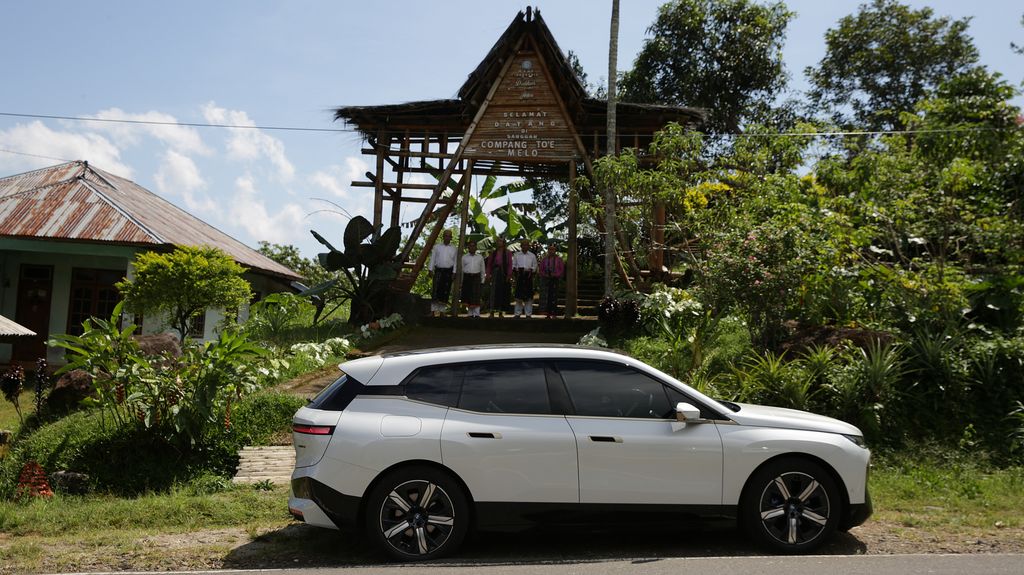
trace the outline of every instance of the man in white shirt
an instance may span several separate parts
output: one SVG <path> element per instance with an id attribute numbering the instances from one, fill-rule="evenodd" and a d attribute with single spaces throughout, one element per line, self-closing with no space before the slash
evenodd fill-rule
<path id="1" fill-rule="evenodd" d="M 485 278 L 484 269 L 485 265 L 483 256 L 476 253 L 477 245 L 475 241 L 470 240 L 467 245 L 468 252 L 462 256 L 462 270 L 461 301 L 467 305 L 469 317 L 480 317 L 481 286 Z"/>
<path id="2" fill-rule="evenodd" d="M 528 319 L 532 316 L 533 298 L 533 277 L 538 268 L 537 256 L 530 251 L 530 240 L 524 239 L 521 244 L 521 250 L 513 254 L 513 272 L 515 280 L 515 317 L 519 318 L 525 309 L 525 315 Z"/>
<path id="3" fill-rule="evenodd" d="M 453 272 L 456 259 L 456 247 L 451 244 L 452 234 L 451 230 L 443 230 L 443 244 L 435 244 L 432 250 L 428 270 L 432 277 L 432 294 L 431 311 L 432 315 L 443 314 L 447 308 L 447 304 L 451 291 Z"/>

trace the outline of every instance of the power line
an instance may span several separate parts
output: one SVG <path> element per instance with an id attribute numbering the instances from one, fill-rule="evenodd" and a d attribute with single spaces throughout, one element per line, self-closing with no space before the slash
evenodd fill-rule
<path id="1" fill-rule="evenodd" d="M 91 122 L 121 123 L 128 124 L 188 127 L 246 129 L 287 131 L 324 132 L 340 133 L 345 132 L 354 132 L 352 129 L 321 128 L 282 126 L 268 126 L 221 124 L 180 122 L 123 119 L 82 117 L 53 115 L 0 112 L 0 116 L 45 119 Z"/>
<path id="2" fill-rule="evenodd" d="M 65 163 L 73 161 L 66 159 L 43 155 L 17 151 L 6 149 L 0 148 L 0 152 L 13 154 L 44 159 L 56 161 Z"/>
<path id="3" fill-rule="evenodd" d="M 356 128 L 322 128 L 291 126 L 271 126 L 224 124 L 186 122 L 83 117 L 45 114 L 34 114 L 7 112 L 0 112 L 0 116 L 9 117 L 109 123 L 207 128 L 250 129 L 274 131 L 287 131 L 333 133 L 355 133 L 361 131 Z M 815 132 L 778 132 L 711 134 L 705 134 L 705 138 L 746 138 L 769 137 L 805 137 L 814 138 L 860 136 L 876 136 L 908 134 L 960 133 L 1013 130 L 1023 128 L 1016 125 L 1004 128 L 988 127 L 964 127 L 925 129 L 891 130 L 862 130 Z M 405 130 L 383 130 L 384 134 L 405 134 Z M 628 134 L 622 133 L 621 138 L 627 138 L 639 135 L 646 136 L 651 134 Z"/>

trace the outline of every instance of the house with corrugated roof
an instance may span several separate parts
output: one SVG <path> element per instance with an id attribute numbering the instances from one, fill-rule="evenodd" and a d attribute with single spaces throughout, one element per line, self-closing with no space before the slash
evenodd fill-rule
<path id="1" fill-rule="evenodd" d="M 295 273 L 137 184 L 79 160 L 0 179 L 0 313 L 37 334 L 11 343 L 0 343 L 0 363 L 33 361 L 47 354 L 50 361 L 60 361 L 60 351 L 44 346 L 48 334 L 80 333 L 82 321 L 90 317 L 109 317 L 120 298 L 114 284 L 133 274 L 130 263 L 140 251 L 172 251 L 176 246 L 205 245 L 220 248 L 248 270 L 245 275 L 257 297 L 291 289 L 291 283 L 302 279 Z M 191 337 L 210 338 L 222 317 L 220 310 L 210 310 L 195 324 Z M 134 318 L 145 334 L 165 330 L 165 324 L 160 318 Z"/>

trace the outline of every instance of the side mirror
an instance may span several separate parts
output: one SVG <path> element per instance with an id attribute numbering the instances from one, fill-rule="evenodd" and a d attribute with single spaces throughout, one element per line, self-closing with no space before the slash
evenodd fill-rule
<path id="1" fill-rule="evenodd" d="M 682 422 L 700 420 L 700 410 L 692 404 L 681 402 L 675 406 L 677 421 Z"/>

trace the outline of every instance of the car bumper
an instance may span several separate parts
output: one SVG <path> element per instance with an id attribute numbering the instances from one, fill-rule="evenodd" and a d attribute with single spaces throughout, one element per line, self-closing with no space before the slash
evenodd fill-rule
<path id="1" fill-rule="evenodd" d="M 357 528 L 359 523 L 359 498 L 342 494 L 318 481 L 309 477 L 295 477 L 291 483 L 291 496 L 289 500 L 289 510 L 295 518 L 312 525 L 336 529 L 351 530 Z"/>
<path id="2" fill-rule="evenodd" d="M 862 524 L 870 517 L 873 512 L 873 506 L 869 491 L 865 489 L 865 499 L 864 503 L 858 504 L 851 504 L 846 513 L 840 526 L 841 530 L 845 531 Z"/>

